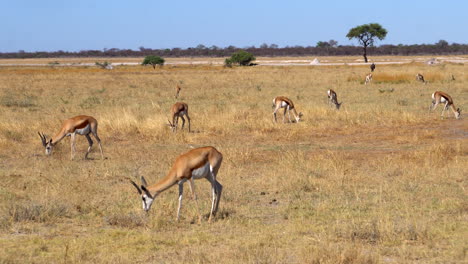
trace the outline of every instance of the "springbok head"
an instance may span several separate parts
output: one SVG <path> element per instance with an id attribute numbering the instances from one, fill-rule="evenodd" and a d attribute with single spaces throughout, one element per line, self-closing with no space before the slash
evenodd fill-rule
<path id="1" fill-rule="evenodd" d="M 53 147 L 52 140 L 51 138 L 49 141 L 48 141 L 43 133 L 38 132 L 39 135 L 41 139 L 42 143 L 42 144 L 45 148 L 45 154 L 47 155 L 51 155 Z"/>
<path id="2" fill-rule="evenodd" d="M 301 119 L 303 115 L 301 111 L 300 113 L 299 111 L 298 116 L 295 117 L 296 121 L 296 123 L 300 123 L 299 122 Z"/>
<path id="3" fill-rule="evenodd" d="M 461 109 L 459 108 L 458 107 L 455 113 L 456 120 L 457 119 L 459 119 L 461 115 Z"/>
<path id="4" fill-rule="evenodd" d="M 175 124 L 171 123 L 169 119 L 166 120 L 168 120 L 168 124 L 165 125 L 169 125 L 167 126 L 171 127 L 172 132 L 176 132 L 176 128 Z"/>
<path id="5" fill-rule="evenodd" d="M 155 197 L 151 195 L 151 194 L 146 187 L 147 185 L 147 183 L 144 177 L 142 175 L 141 180 L 142 184 L 140 187 L 133 181 L 131 181 L 131 183 L 137 190 L 140 196 L 141 196 L 143 209 L 147 213 L 150 209 L 154 201 Z"/>
<path id="6" fill-rule="evenodd" d="M 339 103 L 337 102 L 335 105 L 337 110 L 339 110 L 343 102 Z"/>

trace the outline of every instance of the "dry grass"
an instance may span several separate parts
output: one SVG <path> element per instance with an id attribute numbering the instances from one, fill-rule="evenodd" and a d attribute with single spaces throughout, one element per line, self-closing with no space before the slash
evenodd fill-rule
<path id="1" fill-rule="evenodd" d="M 0 67 L 0 240 L 0 263 L 32 262 L 37 263 L 146 263 L 151 262 L 178 263 L 377 263 L 463 263 L 467 261 L 468 205 L 466 193 L 468 169 L 467 119 L 440 118 L 441 107 L 434 113 L 428 113 L 432 91 L 441 90 L 451 94 L 457 107 L 466 108 L 468 97 L 466 69 L 463 65 L 449 64 L 430 66 L 413 63 L 406 65 L 382 65 L 376 70 L 373 83 L 365 86 L 361 83 L 369 67 L 332 66 L 326 67 L 256 67 L 227 69 L 209 66 L 169 66 L 154 70 L 150 68 L 123 66 L 111 71 L 94 68 Z M 198 225 L 195 204 L 187 187 L 181 221 L 176 223 L 177 189 L 172 189 L 159 196 L 148 216 L 142 212 L 141 203 L 129 181 L 145 176 L 150 183 L 164 176 L 176 156 L 195 146 L 213 145 L 223 153 L 224 159 L 218 177 L 224 188 L 220 211 L 214 222 Z M 50 135 L 57 132 L 62 120 L 78 114 L 89 114 L 97 118 L 106 159 L 101 162 L 96 145 L 90 156 L 96 160 L 82 160 L 87 146 L 85 138 L 79 136 L 76 159 L 69 161 L 70 148 L 68 138 L 60 143 L 51 157 L 44 157 L 37 130 Z M 173 99 L 175 83 L 182 85 L 180 100 L 188 103 L 194 132 L 171 133 L 165 124 Z M 304 115 L 304 121 L 297 124 L 274 124 L 272 120 L 271 99 L 277 95 L 289 96 Z M 208 182 L 197 182 L 200 209 L 207 215 L 210 207 Z M 326 90 L 333 87 L 343 105 L 338 112 L 327 106 Z M 430 83 L 426 85 L 417 82 L 414 77 L 420 71 Z M 456 81 L 450 81 L 451 74 L 455 75 Z"/>

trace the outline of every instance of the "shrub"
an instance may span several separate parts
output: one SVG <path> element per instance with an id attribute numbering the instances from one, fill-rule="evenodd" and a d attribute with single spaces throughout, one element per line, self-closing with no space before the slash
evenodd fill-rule
<path id="1" fill-rule="evenodd" d="M 70 206 L 65 204 L 52 202 L 50 203 L 45 203 L 28 201 L 26 202 L 18 203 L 14 203 L 8 206 L 7 211 L 10 219 L 14 222 L 30 221 L 35 222 L 39 222 L 43 223 L 53 219 L 70 216 L 71 212 Z"/>
<path id="2" fill-rule="evenodd" d="M 102 62 L 95 62 L 95 65 L 101 67 L 103 69 L 113 69 L 113 67 L 111 63 L 107 61 L 103 61 L 105 62 L 100 63 Z"/>
<path id="3" fill-rule="evenodd" d="M 230 58 L 226 58 L 224 63 L 225 67 L 227 67 L 231 68 L 232 66 L 232 60 Z"/>
<path id="4" fill-rule="evenodd" d="M 118 214 L 113 214 L 104 218 L 104 220 L 108 225 L 120 227 L 130 228 L 134 228 L 144 226 L 148 223 L 147 222 L 146 218 L 139 216 L 130 214 L 126 215 Z"/>
<path id="5" fill-rule="evenodd" d="M 36 98 L 35 96 L 25 95 L 20 95 L 6 94 L 8 95 L 1 96 L 0 99 L 0 105 L 7 107 L 15 107 L 26 108 L 36 106 L 34 102 Z"/>

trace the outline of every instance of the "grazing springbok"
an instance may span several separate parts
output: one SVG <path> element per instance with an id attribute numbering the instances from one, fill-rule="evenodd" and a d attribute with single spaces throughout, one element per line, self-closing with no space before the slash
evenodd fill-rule
<path id="1" fill-rule="evenodd" d="M 365 81 L 365 85 L 366 85 L 371 82 L 373 77 L 372 78 L 372 73 L 368 73 L 370 74 L 366 75 Z"/>
<path id="2" fill-rule="evenodd" d="M 193 149 L 179 156 L 174 163 L 167 175 L 156 183 L 148 186 L 144 177 L 141 177 L 142 185 L 139 187 L 135 182 L 131 181 L 137 190 L 141 197 L 144 211 L 148 212 L 157 196 L 168 189 L 177 184 L 179 187 L 179 193 L 177 215 L 176 221 L 179 221 L 183 194 L 183 184 L 187 181 L 189 181 L 193 197 L 196 202 L 198 212 L 199 222 L 201 222 L 202 217 L 199 210 L 197 199 L 195 192 L 194 180 L 206 178 L 211 183 L 212 203 L 208 222 L 211 222 L 212 217 L 217 213 L 223 187 L 216 179 L 218 171 L 221 165 L 223 158 L 222 154 L 212 146 Z"/>
<path id="3" fill-rule="evenodd" d="M 338 111 L 342 103 L 338 103 L 337 99 L 337 95 L 335 91 L 331 89 L 330 88 L 327 92 L 328 98 L 328 104 L 330 105 L 334 104 Z"/>
<path id="4" fill-rule="evenodd" d="M 173 132 L 176 132 L 178 124 L 178 122 L 179 116 L 182 120 L 182 125 L 181 129 L 183 129 L 185 124 L 184 114 L 187 117 L 188 121 L 188 129 L 190 133 L 191 131 L 191 122 L 190 118 L 188 114 L 188 106 L 186 103 L 182 102 L 176 102 L 171 108 L 171 115 L 172 123 L 168 120 L 169 124 L 168 124 L 172 129 Z"/>
<path id="5" fill-rule="evenodd" d="M 89 145 L 88 149 L 85 155 L 86 160 L 93 144 L 90 134 L 94 136 L 98 143 L 100 150 L 101 154 L 101 158 L 104 159 L 101 141 L 97 133 L 98 124 L 96 119 L 90 116 L 83 115 L 79 115 L 71 118 L 64 121 L 60 130 L 55 136 L 48 140 L 45 135 L 38 132 L 45 150 L 46 155 L 51 155 L 53 147 L 59 142 L 66 136 L 70 136 L 71 140 L 71 159 L 73 160 L 76 151 L 75 144 L 76 138 L 76 134 L 83 135 L 87 138 Z"/>
<path id="6" fill-rule="evenodd" d="M 439 103 L 445 103 L 441 116 L 443 117 L 444 115 L 445 110 L 447 110 L 450 106 L 450 108 L 454 114 L 456 119 L 459 119 L 461 114 L 461 110 L 460 108 L 456 108 L 451 97 L 451 96 L 446 93 L 439 91 L 437 91 L 432 94 L 432 103 L 429 109 L 431 111 L 435 110 L 435 109 Z"/>
<path id="7" fill-rule="evenodd" d="M 282 96 L 278 96 L 273 99 L 273 103 L 272 107 L 274 108 L 273 117 L 274 115 L 274 121 L 277 122 L 276 114 L 277 112 L 280 108 L 284 108 L 283 121 L 284 124 L 286 112 L 288 113 L 289 121 L 290 122 L 291 122 L 291 118 L 290 113 L 292 111 L 297 123 L 298 123 L 303 115 L 301 112 L 298 114 L 293 103 L 289 98 Z"/>
<path id="8" fill-rule="evenodd" d="M 375 70 L 376 66 L 373 62 L 370 66 L 371 72 L 373 72 Z"/>
<path id="9" fill-rule="evenodd" d="M 422 74 L 418 73 L 416 76 L 416 80 L 421 82 L 425 84 L 427 84 L 427 81 L 425 81 L 424 76 Z"/>
<path id="10" fill-rule="evenodd" d="M 175 98 L 177 99 L 179 96 L 180 90 L 181 92 L 181 88 L 177 83 L 176 87 L 176 91 Z"/>

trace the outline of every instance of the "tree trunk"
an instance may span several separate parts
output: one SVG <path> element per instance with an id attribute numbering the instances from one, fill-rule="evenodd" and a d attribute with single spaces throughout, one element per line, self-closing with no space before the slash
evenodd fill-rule
<path id="1" fill-rule="evenodd" d="M 369 62 L 368 61 L 367 56 L 367 47 L 368 46 L 364 45 L 363 50 L 363 55 L 365 63 Z"/>

